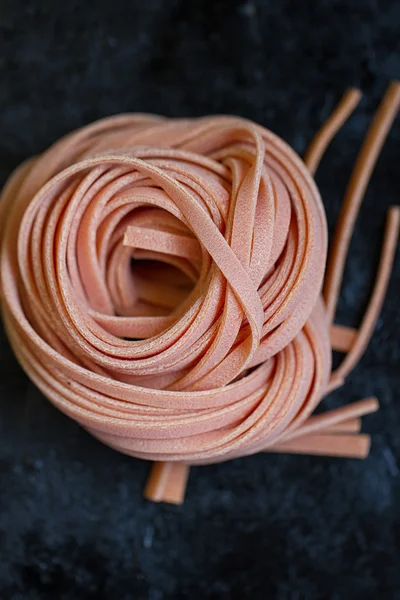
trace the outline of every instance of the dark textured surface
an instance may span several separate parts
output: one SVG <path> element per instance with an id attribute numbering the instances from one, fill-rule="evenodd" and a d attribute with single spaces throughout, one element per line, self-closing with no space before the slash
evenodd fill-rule
<path id="1" fill-rule="evenodd" d="M 262 455 L 225 464 L 192 470 L 184 507 L 151 504 L 141 498 L 148 464 L 119 455 L 103 446 L 54 409 L 29 382 L 14 359 L 2 330 L 0 336 L 0 598 L 5 599 L 231 599 L 391 599 L 400 598 L 400 375 L 399 309 L 400 259 L 399 252 L 383 313 L 369 349 L 344 388 L 323 405 L 341 404 L 375 393 L 381 401 L 381 412 L 364 420 L 364 429 L 373 433 L 372 455 L 364 462 L 320 458 Z M 36 2 L 3 0 L 1 4 L 0 107 L 0 173 L 2 182 L 22 159 L 45 148 L 61 134 L 99 117 L 120 111 L 145 111 L 177 116 L 232 112 L 262 123 L 284 137 L 300 152 L 348 85 L 362 86 L 366 98 L 330 148 L 317 176 L 331 226 L 338 212 L 341 197 L 366 126 L 389 80 L 399 75 L 399 3 L 380 0 L 299 2 L 278 1 L 249 3 L 146 0 L 142 2 Z M 383 153 L 366 196 L 353 241 L 337 320 L 356 325 L 364 307 L 378 257 L 386 210 L 399 199 L 399 126 L 397 122 Z"/>

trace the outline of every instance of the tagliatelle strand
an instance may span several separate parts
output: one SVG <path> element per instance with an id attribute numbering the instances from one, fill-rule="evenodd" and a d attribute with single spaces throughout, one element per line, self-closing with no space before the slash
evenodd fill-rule
<path id="1" fill-rule="evenodd" d="M 347 91 L 337 106 L 316 134 L 307 148 L 304 158 L 304 161 L 310 172 L 314 175 L 323 156 L 327 147 L 348 118 L 349 118 L 361 100 L 361 92 L 357 89 L 352 88 Z"/>

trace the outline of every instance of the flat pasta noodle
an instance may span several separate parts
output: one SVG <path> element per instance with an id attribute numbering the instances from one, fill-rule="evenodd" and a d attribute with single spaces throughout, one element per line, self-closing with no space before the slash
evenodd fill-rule
<path id="1" fill-rule="evenodd" d="M 377 281 L 364 320 L 358 330 L 332 324 L 350 235 L 368 179 L 399 105 L 399 84 L 391 85 L 367 135 L 348 190 L 330 258 L 322 297 L 328 244 L 325 211 L 313 176 L 327 145 L 359 101 L 360 93 L 351 89 L 315 137 L 303 161 L 282 139 L 259 125 L 238 117 L 218 116 L 193 119 L 169 119 L 153 115 L 129 114 L 106 118 L 70 134 L 17 169 L 6 184 L 0 199 L 1 312 L 8 336 L 18 361 L 43 394 L 58 408 L 107 445 L 126 454 L 156 462 L 144 492 L 148 499 L 182 503 L 190 464 L 212 463 L 261 452 L 292 452 L 364 458 L 369 448 L 369 437 L 360 433 L 360 417 L 377 409 L 377 400 L 369 399 L 315 417 L 314 410 L 327 392 L 341 385 L 362 354 L 373 331 L 388 282 L 399 230 L 399 210 L 391 208 Z M 331 347 L 347 353 L 340 367 L 331 374 Z"/>

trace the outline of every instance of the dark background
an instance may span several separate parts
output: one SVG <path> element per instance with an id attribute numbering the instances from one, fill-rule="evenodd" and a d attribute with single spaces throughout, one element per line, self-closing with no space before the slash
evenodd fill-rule
<path id="1" fill-rule="evenodd" d="M 263 455 L 192 470 L 184 507 L 152 504 L 141 497 L 149 464 L 120 455 L 102 445 L 53 408 L 21 372 L 1 329 L 0 338 L 0 598 L 5 599 L 248 599 L 400 599 L 400 335 L 400 255 L 399 251 L 384 308 L 369 349 L 343 389 L 324 402 L 324 408 L 375 394 L 380 398 L 381 412 L 365 419 L 364 429 L 373 434 L 372 453 L 364 462 L 322 458 Z M 1 184 L 21 160 L 44 149 L 62 134 L 102 116 L 123 111 L 144 111 L 176 116 L 233 113 L 255 120 L 281 135 L 300 152 L 348 86 L 360 86 L 365 93 L 363 103 L 332 144 L 317 175 L 331 227 L 335 222 L 344 188 L 366 127 L 389 81 L 399 75 L 400 3 L 386 0 L 232 2 L 227 1 L 161 0 L 92 2 L 4 0 L 0 3 L 0 170 Z M 374 174 L 355 230 L 337 322 L 357 324 L 367 299 L 379 253 L 387 207 L 399 201 L 399 125 L 397 121 Z"/>

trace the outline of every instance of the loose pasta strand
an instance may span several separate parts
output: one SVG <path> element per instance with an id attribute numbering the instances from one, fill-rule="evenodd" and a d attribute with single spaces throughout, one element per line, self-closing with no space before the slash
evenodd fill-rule
<path id="1" fill-rule="evenodd" d="M 374 288 L 360 327 L 357 332 L 353 343 L 348 353 L 338 368 L 332 373 L 330 385 L 328 391 L 332 390 L 345 379 L 358 362 L 363 354 L 372 336 L 385 296 L 389 281 L 396 250 L 400 227 L 400 207 L 390 207 L 388 214 L 384 236 L 384 240 Z"/>
<path id="2" fill-rule="evenodd" d="M 317 132 L 309 145 L 304 156 L 304 161 L 312 174 L 315 175 L 320 162 L 329 144 L 353 112 L 361 100 L 362 94 L 358 89 L 352 88 L 347 90 L 343 97 L 332 113 Z"/>

